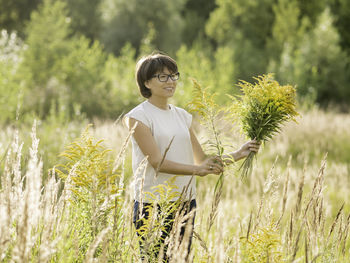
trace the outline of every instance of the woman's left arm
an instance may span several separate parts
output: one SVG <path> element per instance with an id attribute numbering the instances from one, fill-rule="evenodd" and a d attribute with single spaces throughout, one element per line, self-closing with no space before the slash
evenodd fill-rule
<path id="1" fill-rule="evenodd" d="M 260 143 L 255 140 L 252 140 L 245 143 L 236 151 L 227 154 L 223 156 L 221 161 L 218 157 L 216 159 L 221 162 L 225 163 L 225 165 L 227 165 L 232 164 L 232 163 L 247 157 L 251 151 L 252 152 L 258 153 L 260 147 Z M 192 125 L 189 130 L 190 132 L 191 141 L 193 150 L 195 163 L 198 164 L 202 162 L 209 157 L 204 152 L 193 130 Z"/>
<path id="2" fill-rule="evenodd" d="M 192 146 L 194 157 L 195 164 L 197 164 L 202 163 L 205 159 L 209 158 L 208 157 L 204 152 L 193 130 L 192 125 L 189 130 L 190 134 L 190 135 Z"/>
<path id="3" fill-rule="evenodd" d="M 256 154 L 259 150 L 260 146 L 261 143 L 256 141 L 257 140 L 250 140 L 242 145 L 238 150 L 227 154 L 223 156 L 223 160 L 226 165 L 232 164 L 232 163 L 245 158 L 249 155 L 250 152 L 255 152 Z"/>

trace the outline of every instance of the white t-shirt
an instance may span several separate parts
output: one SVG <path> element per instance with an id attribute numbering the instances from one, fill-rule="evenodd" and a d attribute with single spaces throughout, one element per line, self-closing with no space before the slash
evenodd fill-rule
<path id="1" fill-rule="evenodd" d="M 149 127 L 162 156 L 163 156 L 172 139 L 173 140 L 166 154 L 165 159 L 179 163 L 192 165 L 194 164 L 193 151 L 189 131 L 192 121 L 192 116 L 188 112 L 181 108 L 170 105 L 170 110 L 164 110 L 157 107 L 145 100 L 125 115 L 127 118 L 131 117 Z M 156 170 L 146 161 L 146 169 L 137 169 L 145 157 L 134 138 L 132 138 L 132 166 L 135 179 L 135 200 L 145 202 L 149 201 L 150 195 L 145 193 L 153 193 L 159 199 L 159 195 L 155 192 L 155 186 L 168 182 L 175 177 L 173 192 L 181 192 L 187 188 L 186 200 L 195 199 L 195 176 L 189 176 L 160 173 L 156 176 Z M 171 199 L 174 201 L 179 198 L 176 197 Z"/>

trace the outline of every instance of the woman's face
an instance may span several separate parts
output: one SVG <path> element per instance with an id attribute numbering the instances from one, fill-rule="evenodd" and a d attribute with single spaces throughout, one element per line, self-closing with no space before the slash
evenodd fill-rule
<path id="1" fill-rule="evenodd" d="M 161 71 L 156 73 L 153 78 L 145 82 L 145 86 L 150 89 L 152 94 L 151 97 L 156 97 L 169 98 L 173 96 L 176 89 L 177 81 L 172 79 L 176 78 L 176 72 L 171 72 L 167 69 L 169 68 L 165 68 Z M 170 76 L 171 74 L 172 78 Z"/>

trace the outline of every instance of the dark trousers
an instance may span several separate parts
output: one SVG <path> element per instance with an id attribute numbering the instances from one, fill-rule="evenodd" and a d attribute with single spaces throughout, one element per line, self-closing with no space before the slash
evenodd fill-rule
<path id="1" fill-rule="evenodd" d="M 140 247 L 142 258 L 147 257 L 158 258 L 160 248 L 164 245 L 165 239 L 169 236 L 174 224 L 175 216 L 177 211 L 183 216 L 188 216 L 191 211 L 194 213 L 193 216 L 189 216 L 184 222 L 184 226 L 181 226 L 180 233 L 180 242 L 185 235 L 186 227 L 190 227 L 190 234 L 188 242 L 188 255 L 189 255 L 191 247 L 194 224 L 195 215 L 195 211 L 192 211 L 196 208 L 196 200 L 195 199 L 181 203 L 176 206 L 176 211 L 166 212 L 162 222 L 161 236 L 152 252 L 148 251 L 145 251 L 144 242 L 147 242 L 146 238 L 147 238 L 144 234 L 145 228 L 144 230 L 145 222 L 150 221 L 150 208 L 154 208 L 152 203 L 142 203 L 142 211 L 140 214 L 140 202 L 136 201 L 134 203 L 133 220 L 136 230 L 137 234 L 140 238 Z M 168 246 L 165 244 L 163 252 L 163 262 L 168 262 L 168 258 L 166 254 Z M 158 215 L 162 214 L 162 208 L 157 204 L 157 211 Z M 154 255 L 150 255 L 151 252 Z"/>

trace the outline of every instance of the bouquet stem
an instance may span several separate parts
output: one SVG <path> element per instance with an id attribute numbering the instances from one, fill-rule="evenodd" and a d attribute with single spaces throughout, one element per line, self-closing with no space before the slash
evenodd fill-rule
<path id="1" fill-rule="evenodd" d="M 244 179 L 248 178 L 251 174 L 253 169 L 253 164 L 254 160 L 256 157 L 256 153 L 254 152 L 250 152 L 246 158 L 243 162 L 239 170 L 241 170 L 241 178 Z"/>

